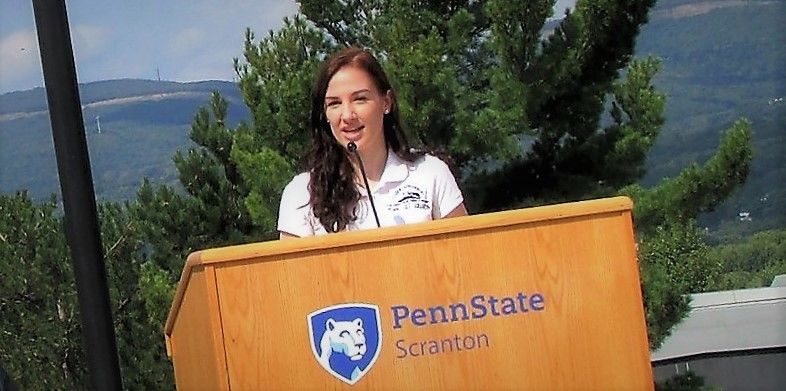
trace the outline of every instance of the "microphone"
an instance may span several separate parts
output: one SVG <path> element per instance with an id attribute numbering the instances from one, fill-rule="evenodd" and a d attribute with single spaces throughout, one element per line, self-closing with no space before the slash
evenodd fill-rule
<path id="1" fill-rule="evenodd" d="M 352 152 L 357 156 L 365 186 L 370 202 L 375 219 L 378 228 L 381 227 L 377 212 L 375 206 L 373 198 L 371 193 L 369 184 L 362 160 L 359 153 L 357 151 L 357 145 L 352 140 L 347 144 L 347 148 L 351 154 Z"/>

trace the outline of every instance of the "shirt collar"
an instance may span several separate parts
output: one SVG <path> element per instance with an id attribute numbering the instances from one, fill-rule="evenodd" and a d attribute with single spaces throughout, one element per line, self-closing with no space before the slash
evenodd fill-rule
<path id="1" fill-rule="evenodd" d="M 374 193 L 381 192 L 385 192 L 389 185 L 402 182 L 409 176 L 409 167 L 407 163 L 400 158 L 398 156 L 395 152 L 389 149 L 385 165 L 377 187 Z M 359 192 L 363 198 L 367 197 L 366 190 L 361 184 L 357 184 Z"/>
<path id="2" fill-rule="evenodd" d="M 380 181 L 381 185 L 394 182 L 401 182 L 408 176 L 409 170 L 406 162 L 399 158 L 397 154 L 391 150 L 388 150 L 388 155 L 386 162 Z"/>

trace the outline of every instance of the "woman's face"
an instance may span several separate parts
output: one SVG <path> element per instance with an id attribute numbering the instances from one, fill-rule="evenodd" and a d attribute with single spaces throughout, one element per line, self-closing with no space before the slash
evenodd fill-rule
<path id="1" fill-rule="evenodd" d="M 359 151 L 365 154 L 386 153 L 386 147 L 383 128 L 383 116 L 390 110 L 391 100 L 389 93 L 379 91 L 371 75 L 361 68 L 350 66 L 345 66 L 337 71 L 329 81 L 324 100 L 325 113 L 333 134 L 338 143 L 345 147 L 350 141 L 355 142 Z"/>

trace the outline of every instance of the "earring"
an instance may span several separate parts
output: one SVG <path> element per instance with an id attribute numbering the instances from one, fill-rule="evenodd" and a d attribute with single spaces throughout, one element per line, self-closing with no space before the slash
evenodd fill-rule
<path id="1" fill-rule="evenodd" d="M 384 114 L 389 114 L 389 110 L 390 112 L 389 108 L 387 108 L 384 110 Z"/>

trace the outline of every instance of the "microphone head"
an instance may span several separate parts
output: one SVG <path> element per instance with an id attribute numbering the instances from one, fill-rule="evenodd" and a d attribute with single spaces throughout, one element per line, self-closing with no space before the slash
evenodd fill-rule
<path id="1" fill-rule="evenodd" d="M 347 144 L 347 149 L 351 152 L 353 153 L 357 151 L 357 146 L 355 142 L 351 141 Z"/>

